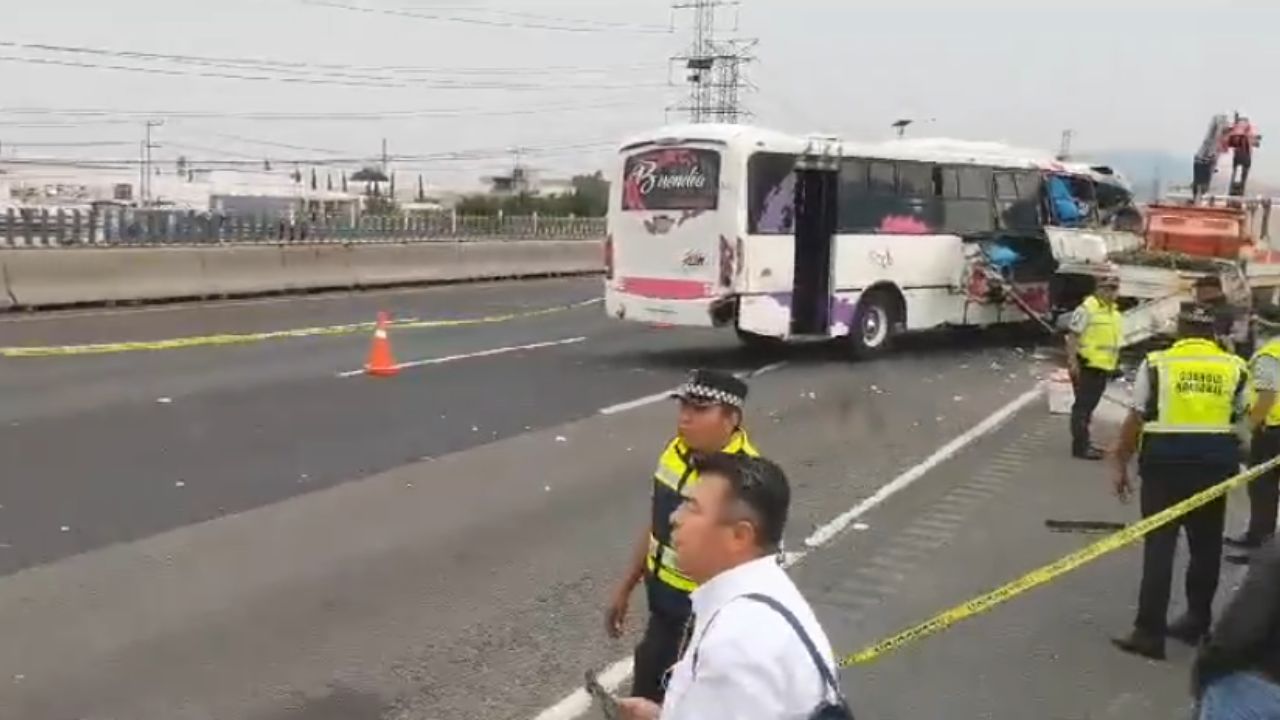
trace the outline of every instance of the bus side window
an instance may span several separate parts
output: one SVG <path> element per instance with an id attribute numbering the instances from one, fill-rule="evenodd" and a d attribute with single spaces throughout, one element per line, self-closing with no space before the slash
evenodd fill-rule
<path id="1" fill-rule="evenodd" d="M 869 165 L 868 186 L 870 195 L 893 195 L 897 194 L 896 170 L 895 165 L 890 162 L 872 161 Z"/>
<path id="2" fill-rule="evenodd" d="M 987 168 L 967 166 L 945 168 L 943 174 L 944 195 L 943 206 L 942 231 L 960 235 L 992 231 L 995 227 L 992 202 L 993 180 L 991 170 Z"/>
<path id="3" fill-rule="evenodd" d="M 838 198 L 838 232 L 853 233 L 865 231 L 876 226 L 872 211 L 875 201 L 870 197 L 869 180 L 870 165 L 868 161 L 856 158 L 843 158 L 840 164 Z"/>
<path id="4" fill-rule="evenodd" d="M 942 225 L 943 210 L 934 185 L 934 167 L 931 163 L 911 162 L 899 162 L 897 170 L 898 176 L 899 200 L 891 215 L 892 219 L 887 226 L 882 223 L 882 231 L 912 234 L 936 232 L 938 227 Z"/>
<path id="5" fill-rule="evenodd" d="M 1040 220 L 1039 213 L 1038 186 L 1025 181 L 1019 182 L 1021 173 L 1010 171 L 995 172 L 996 195 L 999 212 L 1000 228 L 1008 230 L 1038 230 Z M 1024 189 L 1031 190 L 1029 197 L 1023 195 L 1020 191 Z"/>
<path id="6" fill-rule="evenodd" d="M 959 171 L 960 181 L 960 197 L 967 199 L 980 199 L 990 201 L 993 190 L 992 169 L 980 167 L 960 167 Z"/>
<path id="7" fill-rule="evenodd" d="M 959 170 L 956 168 L 945 168 L 939 167 L 937 171 L 940 178 L 940 190 L 939 195 L 946 199 L 957 199 L 961 197 L 960 188 L 960 181 Z"/>
<path id="8" fill-rule="evenodd" d="M 1014 175 L 1017 197 L 1015 208 L 1008 219 L 1010 228 L 1021 230 L 1038 230 L 1043 227 L 1044 219 L 1041 202 L 1043 181 L 1040 173 L 1036 171 L 1020 171 Z"/>
<path id="9" fill-rule="evenodd" d="M 868 191 L 868 177 L 869 167 L 866 161 L 854 158 L 846 158 L 841 161 L 839 174 L 840 190 L 841 195 L 847 193 L 854 196 L 866 195 Z"/>
<path id="10" fill-rule="evenodd" d="M 902 196 L 916 198 L 930 197 L 934 195 L 931 166 L 923 163 L 900 162 L 897 169 L 898 181 L 898 194 Z"/>
<path id="11" fill-rule="evenodd" d="M 748 230 L 749 234 L 772 235 L 789 235 L 793 233 L 794 219 L 795 171 L 796 156 L 780 153 L 756 152 L 748 160 Z"/>

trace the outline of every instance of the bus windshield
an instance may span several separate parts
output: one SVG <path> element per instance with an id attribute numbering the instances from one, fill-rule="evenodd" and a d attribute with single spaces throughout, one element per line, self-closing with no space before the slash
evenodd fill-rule
<path id="1" fill-rule="evenodd" d="M 625 162 L 622 189 L 622 210 L 629 211 L 672 210 L 713 210 L 717 208 L 719 192 L 720 156 L 717 151 L 705 149 L 677 148 L 664 148 L 646 151 L 629 156 Z"/>

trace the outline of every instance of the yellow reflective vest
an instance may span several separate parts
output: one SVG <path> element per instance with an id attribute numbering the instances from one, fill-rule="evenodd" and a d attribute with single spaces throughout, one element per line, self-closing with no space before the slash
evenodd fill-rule
<path id="1" fill-rule="evenodd" d="M 1119 365 L 1119 353 L 1122 342 L 1122 316 L 1115 304 L 1105 304 L 1092 294 L 1080 305 L 1088 317 L 1088 324 L 1079 337 L 1079 354 L 1088 366 L 1105 371 L 1114 371 Z"/>
<path id="2" fill-rule="evenodd" d="M 1211 340 L 1185 339 L 1177 342 L 1167 350 L 1150 353 L 1147 358 L 1148 367 L 1155 373 L 1156 384 L 1151 388 L 1156 400 L 1154 417 L 1148 417 L 1144 427 L 1144 435 L 1222 435 L 1234 437 L 1233 423 L 1236 406 L 1236 395 L 1247 375 L 1247 366 L 1242 359 L 1224 350 Z"/>
<path id="3" fill-rule="evenodd" d="M 676 553 L 672 545 L 672 516 L 698 481 L 698 474 L 690 462 L 691 451 L 681 438 L 677 437 L 668 444 L 660 457 L 653 480 L 651 532 L 646 563 L 650 577 L 662 584 L 683 594 L 691 592 L 697 585 L 679 570 Z M 745 431 L 739 430 L 721 452 L 760 456 L 750 441 Z"/>
<path id="4" fill-rule="evenodd" d="M 1262 356 L 1273 358 L 1280 362 L 1280 337 L 1269 341 L 1255 353 L 1251 361 L 1255 360 Z M 1271 406 L 1265 420 L 1265 426 L 1270 427 L 1280 426 L 1280 399 Z M 1249 385 L 1249 408 L 1253 407 L 1257 400 L 1258 392 L 1252 379 Z"/>

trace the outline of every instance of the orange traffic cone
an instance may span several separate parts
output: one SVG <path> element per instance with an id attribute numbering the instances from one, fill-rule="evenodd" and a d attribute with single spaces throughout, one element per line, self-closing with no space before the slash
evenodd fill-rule
<path id="1" fill-rule="evenodd" d="M 388 377 L 397 375 L 400 369 L 393 356 L 387 330 L 388 322 L 388 316 L 386 312 L 379 312 L 368 360 L 365 366 L 366 374 L 379 377 Z"/>

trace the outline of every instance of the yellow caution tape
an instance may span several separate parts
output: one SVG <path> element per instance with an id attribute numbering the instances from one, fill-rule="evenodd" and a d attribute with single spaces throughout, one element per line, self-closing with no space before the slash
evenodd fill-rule
<path id="1" fill-rule="evenodd" d="M 1052 563 L 1032 571 L 1001 587 L 943 612 L 923 622 L 853 654 L 840 658 L 838 663 L 841 668 L 871 662 L 910 643 L 943 630 L 956 623 L 985 612 L 1006 601 L 1080 567 L 1102 556 L 1138 540 L 1147 534 L 1280 466 L 1280 456 L 1246 470 L 1181 502 L 1125 528 Z"/>
<path id="2" fill-rule="evenodd" d="M 376 322 L 361 323 L 253 333 L 226 334 L 165 339 L 159 340 L 56 346 L 0 347 L 0 357 L 21 358 L 33 358 L 169 350 L 186 348 L 246 344 L 279 339 L 345 335 L 373 330 Z M 583 302 L 532 311 L 463 319 L 392 322 L 390 326 L 400 329 L 417 329 L 455 327 L 497 323 L 557 313 L 600 302 L 596 299 Z"/>

